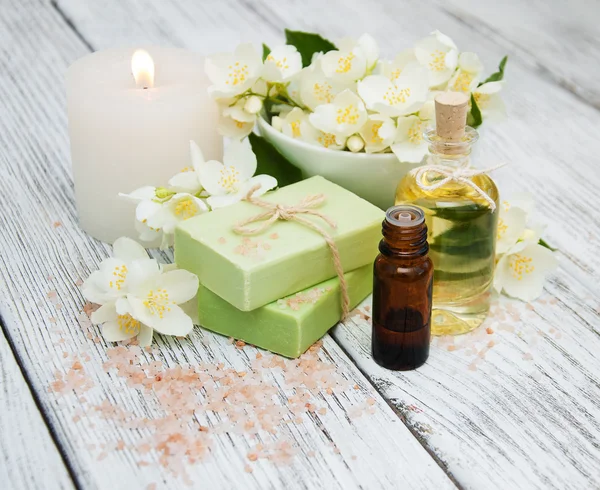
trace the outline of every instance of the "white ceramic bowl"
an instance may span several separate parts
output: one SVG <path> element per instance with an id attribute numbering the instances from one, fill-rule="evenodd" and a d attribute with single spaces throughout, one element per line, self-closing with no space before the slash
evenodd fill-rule
<path id="1" fill-rule="evenodd" d="M 334 151 L 291 138 L 276 130 L 262 118 L 258 118 L 258 125 L 261 135 L 267 140 L 284 156 L 293 164 L 302 170 L 304 178 L 319 175 L 351 191 L 384 210 L 393 205 L 396 188 L 399 182 L 407 172 L 420 164 L 400 162 L 393 153 L 381 154 L 354 153 L 347 151 Z"/>

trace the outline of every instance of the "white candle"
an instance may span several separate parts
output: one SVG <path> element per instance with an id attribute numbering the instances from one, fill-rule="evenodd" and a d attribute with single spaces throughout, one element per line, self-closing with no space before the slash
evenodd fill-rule
<path id="1" fill-rule="evenodd" d="M 136 49 L 111 49 L 90 54 L 71 65 L 67 73 L 67 91 L 69 126 L 74 183 L 77 208 L 81 227 L 95 238 L 111 243 L 120 236 L 138 237 L 135 227 L 135 205 L 117 196 L 119 192 L 128 193 L 142 186 L 166 186 L 169 178 L 190 164 L 189 141 L 193 140 L 199 145 L 207 159 L 222 160 L 222 138 L 217 134 L 218 112 L 216 104 L 206 93 L 209 82 L 204 72 L 204 59 L 196 54 L 182 49 L 149 47 L 132 59 Z"/>

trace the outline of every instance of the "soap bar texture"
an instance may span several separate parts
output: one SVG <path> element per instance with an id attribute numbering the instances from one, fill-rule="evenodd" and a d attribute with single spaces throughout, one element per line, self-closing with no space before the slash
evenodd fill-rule
<path id="1" fill-rule="evenodd" d="M 175 232 L 175 260 L 178 266 L 196 274 L 203 285 L 240 310 L 250 311 L 336 276 L 331 251 L 322 235 L 298 222 L 278 220 L 260 234 L 248 236 L 237 234 L 232 228 L 241 221 L 265 212 L 265 208 L 243 201 L 181 222 Z M 325 202 L 315 209 L 337 224 L 335 229 L 318 217 L 307 214 L 300 215 L 326 230 L 337 244 L 344 272 L 353 270 L 373 262 L 378 252 L 381 224 L 385 214 L 380 209 L 341 187 L 317 176 L 261 196 L 263 200 L 293 207 L 309 195 L 324 194 Z M 248 226 L 260 225 L 259 221 Z"/>
<path id="2" fill-rule="evenodd" d="M 200 324 L 205 328 L 291 358 L 298 357 L 341 319 L 339 278 L 334 278 L 249 312 L 242 312 L 201 285 L 198 294 Z M 352 308 L 359 304 L 372 290 L 372 266 L 368 265 L 345 274 Z"/>

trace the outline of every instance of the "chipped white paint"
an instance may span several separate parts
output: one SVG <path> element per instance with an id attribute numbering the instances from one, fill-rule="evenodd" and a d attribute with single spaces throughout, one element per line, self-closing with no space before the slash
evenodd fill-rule
<path id="1" fill-rule="evenodd" d="M 41 488 L 52 489 L 72 489 L 73 485 L 59 453 L 37 408 L 26 383 L 6 340 L 0 330 L 0 480 L 2 488 L 13 489 Z"/>

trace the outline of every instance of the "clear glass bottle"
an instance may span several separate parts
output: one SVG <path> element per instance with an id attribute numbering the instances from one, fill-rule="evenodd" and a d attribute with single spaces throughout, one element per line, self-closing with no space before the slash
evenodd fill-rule
<path id="1" fill-rule="evenodd" d="M 433 266 L 428 256 L 427 231 L 423 211 L 415 206 L 396 206 L 387 210 L 382 229 L 383 237 L 379 246 L 380 253 L 374 263 L 373 303 L 372 320 L 372 352 L 374 360 L 383 367 L 394 370 L 410 370 L 419 367 L 427 360 L 429 353 L 432 300 Z"/>
<path id="2" fill-rule="evenodd" d="M 432 335 L 454 335 L 468 332 L 479 326 L 484 320 L 489 310 L 490 292 L 493 280 L 497 226 L 498 189 L 492 179 L 486 174 L 479 174 L 468 178 L 497 205 L 495 210 L 476 187 L 452 179 L 437 188 L 433 188 L 448 176 L 433 170 L 409 173 L 399 184 L 396 195 L 396 204 L 412 204 L 418 206 L 424 211 L 430 249 L 429 255 L 434 265 Z M 443 166 L 445 170 L 470 167 L 471 146 L 479 139 L 476 130 L 466 127 L 466 113 L 459 118 L 462 125 L 462 136 L 450 139 L 440 136 L 440 125 L 447 121 L 439 114 L 436 100 L 437 129 L 425 133 L 431 153 L 427 165 Z M 458 125 L 455 118 L 451 124 Z"/>

